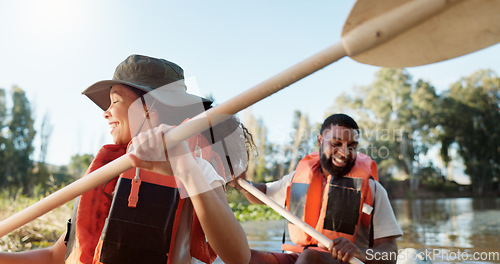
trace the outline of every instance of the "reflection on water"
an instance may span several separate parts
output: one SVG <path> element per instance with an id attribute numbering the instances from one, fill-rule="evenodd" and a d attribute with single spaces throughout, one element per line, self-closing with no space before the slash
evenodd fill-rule
<path id="1" fill-rule="evenodd" d="M 405 235 L 398 239 L 398 248 L 416 248 L 431 257 L 432 263 L 500 263 L 500 198 L 476 199 L 466 198 L 452 199 L 399 200 L 391 201 L 397 219 Z M 247 234 L 250 245 L 252 249 L 280 252 L 283 233 L 285 226 L 284 221 L 252 222 L 247 222 L 242 224 Z M 473 256 L 480 258 L 474 261 Z M 219 259 L 218 263 L 222 263 Z"/>
<path id="2" fill-rule="evenodd" d="M 286 226 L 286 220 L 271 220 L 267 221 L 257 221 L 243 222 L 242 225 L 247 235 L 248 242 L 251 249 L 276 252 L 281 252 L 281 247 L 283 235 L 283 231 Z M 218 257 L 213 264 L 224 264 Z M 287 237 L 287 241 L 289 241 Z"/>
<path id="3" fill-rule="evenodd" d="M 471 259 L 458 259 L 459 252 L 465 252 L 464 256 L 477 256 L 483 259 L 483 263 L 500 263 L 500 198 L 485 198 L 481 199 L 463 198 L 456 199 L 437 199 L 415 200 L 396 200 L 392 202 L 396 217 L 405 235 L 397 241 L 399 248 L 413 247 L 425 251 L 431 251 L 442 253 L 434 257 L 434 263 L 446 262 L 461 263 L 476 263 Z"/>
<path id="4" fill-rule="evenodd" d="M 289 242 L 288 234 L 287 221 L 285 220 L 272 220 L 263 222 L 254 221 L 242 223 L 242 225 L 247 235 L 250 247 L 253 249 L 260 250 L 277 252 L 281 252 L 281 246 L 283 239 L 283 234 L 286 229 L 286 241 Z"/>

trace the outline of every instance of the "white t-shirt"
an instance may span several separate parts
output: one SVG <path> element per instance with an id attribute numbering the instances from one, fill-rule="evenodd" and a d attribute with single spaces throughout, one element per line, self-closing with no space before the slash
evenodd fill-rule
<path id="1" fill-rule="evenodd" d="M 373 221 L 374 231 L 374 239 L 377 239 L 392 236 L 402 236 L 403 234 L 398 224 L 388 198 L 385 188 L 377 181 L 370 179 L 369 182 L 372 192 L 372 196 L 375 200 Z M 295 172 L 292 172 L 284 176 L 279 180 L 272 182 L 266 184 L 266 194 L 277 203 L 284 206 L 286 198 L 286 193 L 287 187 L 291 182 Z M 369 239 L 369 229 L 361 225 L 359 226 L 356 238 L 356 244 L 361 247 L 367 247 Z"/>

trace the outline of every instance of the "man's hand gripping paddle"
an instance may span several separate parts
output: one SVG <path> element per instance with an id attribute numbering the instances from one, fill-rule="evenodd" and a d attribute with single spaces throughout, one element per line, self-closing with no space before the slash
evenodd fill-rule
<path id="1" fill-rule="evenodd" d="M 240 186 L 267 205 L 277 212 L 290 222 L 300 228 L 309 235 L 328 248 L 329 251 L 331 251 L 334 245 L 333 241 L 328 238 L 305 222 L 284 208 L 255 187 L 242 178 L 238 178 L 237 181 Z M 348 261 L 352 264 L 363 264 L 360 260 L 355 257 Z"/>
<path id="2" fill-rule="evenodd" d="M 226 102 L 199 115 L 187 122 L 171 130 L 165 137 L 166 145 L 171 146 L 216 124 L 228 117 L 269 96 L 299 80 L 346 56 L 363 63 L 387 67 L 405 67 L 422 65 L 445 60 L 466 54 L 500 42 L 500 17 L 497 12 L 500 8 L 500 0 L 358 0 L 351 12 L 344 26 L 341 41 L 306 59 L 231 99 Z M 29 222 L 71 200 L 91 189 L 113 178 L 132 167 L 130 158 L 127 154 L 119 158 L 8 218 L 0 222 L 0 236 L 3 236 Z"/>

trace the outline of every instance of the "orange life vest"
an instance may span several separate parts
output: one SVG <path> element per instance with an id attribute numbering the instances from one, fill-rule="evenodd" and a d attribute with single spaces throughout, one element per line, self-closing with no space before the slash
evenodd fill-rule
<path id="1" fill-rule="evenodd" d="M 175 250 L 175 239 L 181 215 L 186 208 L 192 211 L 192 206 L 184 206 L 184 203 L 190 203 L 189 199 L 180 199 L 174 176 L 167 176 L 141 170 L 139 186 L 134 182 L 135 168 L 123 173 L 118 177 L 83 194 L 75 206 L 65 263 L 69 264 L 86 263 L 92 264 L 105 263 L 152 263 L 153 260 L 142 259 L 138 262 L 131 259 L 138 255 L 142 255 L 155 260 L 155 263 L 172 263 L 167 254 Z M 191 211 L 192 219 L 190 238 L 190 255 L 206 263 L 211 263 L 216 259 L 216 254 L 207 242 L 199 221 L 195 213 Z M 224 178 L 223 166 L 219 156 L 211 150 L 205 137 L 199 135 L 189 139 L 188 143 L 193 153 L 209 161 L 220 175 Z M 100 149 L 87 171 L 86 175 L 126 153 L 127 145 L 105 145 Z M 113 200 L 109 197 L 117 185 Z M 150 241 L 158 241 L 162 242 L 153 245 Z M 159 189 L 162 197 L 156 197 Z"/>
<path id="2" fill-rule="evenodd" d="M 354 243 L 358 226 L 362 224 L 369 227 L 371 219 L 371 210 L 373 203 L 372 194 L 369 184 L 370 177 L 378 180 L 376 164 L 370 157 L 361 153 L 357 154 L 355 164 L 348 174 L 338 179 L 329 175 L 325 181 L 321 166 L 319 153 L 315 152 L 303 158 L 298 164 L 291 183 L 287 188 L 286 204 L 287 209 L 330 239 L 344 237 Z M 289 235 L 292 242 L 298 245 L 282 244 L 283 250 L 301 252 L 304 246 L 317 244 L 317 241 L 299 228 L 289 223 Z"/>

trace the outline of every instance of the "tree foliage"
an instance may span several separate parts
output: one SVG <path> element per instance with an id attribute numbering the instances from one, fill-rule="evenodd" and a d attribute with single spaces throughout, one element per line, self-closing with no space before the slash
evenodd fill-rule
<path id="1" fill-rule="evenodd" d="M 87 170 L 88 167 L 94 158 L 94 156 L 89 154 L 85 154 L 81 155 L 80 154 L 76 154 L 71 157 L 71 160 L 69 166 L 69 172 L 75 180 L 76 179 L 77 179 L 84 175 L 84 174 Z"/>
<path id="2" fill-rule="evenodd" d="M 4 190 L 13 195 L 20 193 L 28 195 L 44 195 L 57 189 L 61 186 L 71 182 L 83 175 L 94 156 L 87 154 L 82 155 L 78 154 L 73 156 L 69 165 L 69 169 L 65 166 L 60 167 L 47 164 L 45 160 L 47 153 L 49 144 L 49 140 L 52 133 L 52 127 L 48 113 L 45 114 L 37 133 L 34 124 L 35 122 L 31 105 L 24 91 L 20 88 L 15 86 L 10 90 L 11 100 L 7 100 L 8 95 L 4 89 L 0 89 L 0 190 Z M 38 157 L 34 157 L 34 140 L 37 135 L 40 137 Z"/>
<path id="3" fill-rule="evenodd" d="M 246 174 L 247 179 L 258 182 L 270 181 L 279 179 L 285 174 L 294 170 L 299 160 L 305 155 L 310 153 L 314 147 L 315 137 L 311 137 L 313 128 L 309 121 L 308 116 L 299 111 L 295 111 L 292 127 L 290 134 L 291 139 L 289 143 L 279 144 L 270 142 L 267 138 L 267 129 L 262 120 L 254 117 L 252 113 L 248 111 L 243 121 L 248 130 L 252 134 L 257 148 L 256 155 L 249 163 L 249 167 Z"/>
<path id="4" fill-rule="evenodd" d="M 289 158 L 290 162 L 288 168 L 288 173 L 294 171 L 297 164 L 300 159 L 311 152 L 314 146 L 314 140 L 311 135 L 312 135 L 312 127 L 310 123 L 307 115 L 300 112 L 297 109 L 294 113 L 293 131 L 294 129 L 292 140 L 290 144 L 289 149 L 290 156 Z"/>
<path id="5" fill-rule="evenodd" d="M 269 174 L 266 158 L 270 157 L 266 155 L 270 152 L 271 147 L 267 139 L 267 129 L 263 123 L 262 119 L 258 119 L 248 110 L 245 116 L 243 121 L 248 131 L 252 134 L 253 138 L 256 148 L 254 155 L 251 155 L 246 175 L 249 180 L 253 181 L 260 182 L 264 181 L 265 176 Z"/>
<path id="6" fill-rule="evenodd" d="M 52 132 L 52 126 L 50 123 L 49 113 L 46 113 L 43 118 L 38 134 L 40 138 L 39 155 L 38 160 L 36 163 L 36 167 L 34 171 L 34 176 L 36 181 L 35 184 L 42 185 L 50 188 L 55 187 L 50 184 L 45 184 L 50 181 L 51 174 L 48 167 L 46 163 L 46 157 L 48 149 L 49 140 Z M 44 188 L 46 192 L 48 188 Z"/>
<path id="7" fill-rule="evenodd" d="M 20 186 L 23 188 L 23 192 L 29 194 L 33 185 L 34 180 L 32 176 L 33 163 L 31 157 L 34 149 L 33 142 L 36 132 L 34 128 L 34 121 L 31 110 L 30 104 L 24 92 L 21 88 L 14 86 L 11 91 L 12 95 L 12 108 L 10 113 L 5 114 L 3 118 L 6 125 L 2 130 L 6 132 L 3 145 L 2 166 L 4 168 L 2 172 L 2 186 L 9 188 Z M 2 101 L 2 110 L 7 109 L 5 100 Z M 11 119 L 5 120 L 8 115 Z"/>
<path id="8" fill-rule="evenodd" d="M 6 175 L 7 167 L 5 163 L 7 159 L 7 150 L 8 140 L 6 132 L 7 113 L 6 98 L 6 93 L 4 89 L 0 88 L 0 164 L 3 166 L 0 166 L 0 186 L 2 187 L 6 185 L 7 183 Z"/>
<path id="9" fill-rule="evenodd" d="M 439 125 L 442 131 L 439 137 L 442 143 L 441 153 L 444 158 L 445 162 L 449 162 L 449 148 L 454 143 L 458 144 L 459 153 L 465 164 L 465 172 L 470 177 L 474 192 L 482 195 L 486 188 L 491 186 L 493 180 L 500 177 L 500 127 L 498 123 L 500 119 L 500 80 L 492 70 L 480 70 L 467 77 L 463 78 L 452 85 L 449 90 L 444 93 L 441 102 Z"/>
<path id="10" fill-rule="evenodd" d="M 397 174 L 409 177 L 411 189 L 416 190 L 420 181 L 425 178 L 429 180 L 427 175 L 435 175 L 441 177 L 440 173 L 425 173 L 431 171 L 436 171 L 434 162 L 426 156 L 430 147 L 441 145 L 441 157 L 445 165 L 449 164 L 451 157 L 449 153 L 450 147 L 456 145 L 465 165 L 465 173 L 470 177 L 475 194 L 482 194 L 494 181 L 500 181 L 500 127 L 497 123 L 500 119 L 500 80 L 492 70 L 481 70 L 454 83 L 449 89 L 438 95 L 432 84 L 422 80 L 412 81 L 412 77 L 403 69 L 383 69 L 377 72 L 375 80 L 370 86 L 355 88 L 355 95 L 341 94 L 328 112 L 343 112 L 351 114 L 361 125 L 364 144 L 361 150 L 376 160 L 379 165 L 379 174 L 387 176 Z"/>

